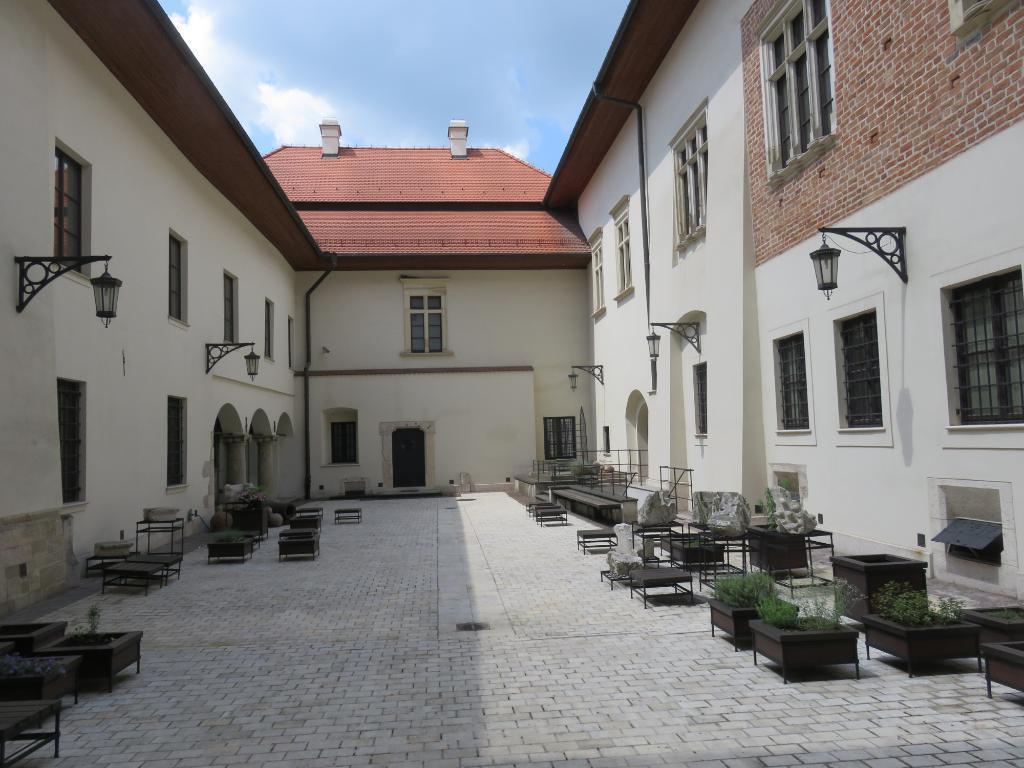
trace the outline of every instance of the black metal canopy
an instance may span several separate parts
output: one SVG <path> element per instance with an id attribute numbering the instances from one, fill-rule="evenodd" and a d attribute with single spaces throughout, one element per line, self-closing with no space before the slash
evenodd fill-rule
<path id="1" fill-rule="evenodd" d="M 978 550 L 985 549 L 1002 536 L 1002 526 L 998 523 L 958 518 L 951 521 L 949 525 L 933 538 L 932 541 Z"/>

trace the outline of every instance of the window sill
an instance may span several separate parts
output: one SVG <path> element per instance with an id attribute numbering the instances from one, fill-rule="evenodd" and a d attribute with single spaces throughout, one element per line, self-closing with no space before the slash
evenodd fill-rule
<path id="1" fill-rule="evenodd" d="M 354 463 L 329 463 L 320 465 L 321 468 L 343 468 L 360 467 L 359 461 Z"/>
<path id="2" fill-rule="evenodd" d="M 854 435 L 859 434 L 876 434 L 886 432 L 886 426 L 878 426 L 876 427 L 846 427 L 837 429 L 838 434 Z"/>
<path id="3" fill-rule="evenodd" d="M 400 357 L 409 358 L 440 357 L 449 357 L 454 356 L 454 352 L 448 350 L 438 352 L 418 352 L 404 351 L 400 353 Z"/>
<path id="4" fill-rule="evenodd" d="M 801 154 L 791 159 L 789 164 L 784 168 L 770 172 L 768 180 L 769 186 L 774 188 L 802 173 L 805 168 L 824 154 L 836 144 L 836 134 L 833 132 L 827 136 L 817 139 Z"/>
<path id="5" fill-rule="evenodd" d="M 183 320 L 178 319 L 168 315 L 168 323 L 173 327 L 178 328 L 182 330 L 188 330 L 190 327 L 188 322 Z"/>
<path id="6" fill-rule="evenodd" d="M 607 308 L 604 304 L 591 314 L 591 317 L 596 321 L 603 317 L 607 314 Z"/>
<path id="7" fill-rule="evenodd" d="M 619 305 L 634 295 L 635 289 L 634 285 L 629 285 L 617 294 L 614 299 Z"/>
<path id="8" fill-rule="evenodd" d="M 181 493 L 185 491 L 190 487 L 188 483 L 183 484 L 179 484 L 165 487 L 165 494 L 169 495 Z"/>
<path id="9" fill-rule="evenodd" d="M 62 503 L 61 508 L 63 510 L 73 511 L 78 508 L 83 508 L 88 505 L 88 501 L 83 499 L 78 501 Z"/>
<path id="10" fill-rule="evenodd" d="M 813 430 L 808 428 L 809 429 L 777 429 L 776 434 L 780 436 L 796 436 L 809 435 L 813 434 Z"/>
<path id="11" fill-rule="evenodd" d="M 1005 432 L 1024 431 L 1024 422 L 1016 422 L 1012 423 L 971 424 L 965 425 L 946 425 L 946 431 L 953 433 L 981 433 L 993 431 L 998 432 Z"/>
<path id="12" fill-rule="evenodd" d="M 682 251 L 688 249 L 706 237 L 706 225 L 702 225 L 695 230 L 694 232 L 679 240 L 676 245 L 676 251 Z"/>

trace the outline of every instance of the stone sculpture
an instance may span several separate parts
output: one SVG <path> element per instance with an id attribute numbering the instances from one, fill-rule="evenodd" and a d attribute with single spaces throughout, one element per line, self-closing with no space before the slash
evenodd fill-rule
<path id="1" fill-rule="evenodd" d="M 643 526 L 663 525 L 673 521 L 676 516 L 676 508 L 668 493 L 664 491 L 657 491 L 647 496 L 638 509 L 638 525 Z"/>
<path id="2" fill-rule="evenodd" d="M 804 534 L 814 530 L 817 524 L 815 517 L 805 510 L 800 499 L 781 486 L 776 486 L 769 489 L 775 506 L 775 521 L 779 531 L 794 534 Z"/>
<path id="3" fill-rule="evenodd" d="M 642 567 L 643 561 L 633 548 L 632 543 L 632 529 L 629 523 L 621 523 L 614 526 L 617 542 L 616 546 L 608 552 L 607 561 L 610 569 L 615 576 L 626 576 L 633 570 Z"/>
<path id="4" fill-rule="evenodd" d="M 718 502 L 710 514 L 707 524 L 714 533 L 723 536 L 739 536 L 746 532 L 750 525 L 750 511 L 747 501 L 741 494 L 734 492 L 722 492 L 717 494 Z"/>

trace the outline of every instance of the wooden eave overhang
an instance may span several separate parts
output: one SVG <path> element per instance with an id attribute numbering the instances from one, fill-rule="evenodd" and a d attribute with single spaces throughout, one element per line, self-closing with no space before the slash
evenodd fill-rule
<path id="1" fill-rule="evenodd" d="M 192 164 L 232 204 L 281 252 L 295 270 L 322 270 L 327 264 L 317 245 L 240 124 L 156 0 L 104 0 L 100 3 L 77 0 L 49 0 L 50 4 L 102 62 Z"/>
<path id="2" fill-rule="evenodd" d="M 546 270 L 585 269 L 589 263 L 590 255 L 577 253 L 548 253 L 526 254 L 519 253 L 449 254 L 444 253 L 430 254 L 415 253 L 411 254 L 350 254 L 328 254 L 329 258 L 336 259 L 336 271 L 415 270 L 433 269 L 456 270 Z"/>

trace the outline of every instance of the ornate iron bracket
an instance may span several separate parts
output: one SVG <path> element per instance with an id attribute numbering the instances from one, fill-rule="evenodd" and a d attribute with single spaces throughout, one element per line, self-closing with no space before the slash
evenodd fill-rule
<path id="1" fill-rule="evenodd" d="M 651 323 L 651 326 L 664 328 L 669 330 L 673 333 L 679 335 L 699 353 L 701 352 L 700 339 L 700 322 L 688 322 L 686 323 Z"/>
<path id="2" fill-rule="evenodd" d="M 841 236 L 854 241 L 864 246 L 877 255 L 892 268 L 904 283 L 908 283 L 908 277 L 905 248 L 906 227 L 880 227 L 878 228 L 820 228 L 819 232 L 824 235 L 828 234 Z"/>
<path id="3" fill-rule="evenodd" d="M 603 385 L 604 383 L 603 365 L 595 365 L 591 366 L 585 365 L 572 365 L 571 369 L 584 371 L 590 375 L 601 384 Z"/>
<path id="4" fill-rule="evenodd" d="M 232 352 L 245 347 L 249 347 L 254 348 L 254 342 L 243 342 L 241 343 L 206 343 L 206 348 L 207 358 L 206 373 L 209 373 L 216 364 L 224 357 Z"/>
<path id="5" fill-rule="evenodd" d="M 109 262 L 111 257 L 107 255 L 99 256 L 73 257 L 15 257 L 15 261 L 18 266 L 19 292 L 16 311 L 20 313 L 39 292 L 52 281 L 64 274 L 86 264 L 102 261 Z M 38 277 L 33 273 L 38 272 L 37 267 L 44 272 Z"/>

